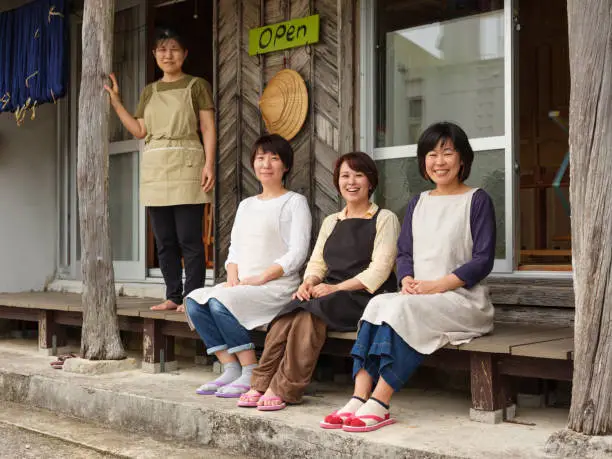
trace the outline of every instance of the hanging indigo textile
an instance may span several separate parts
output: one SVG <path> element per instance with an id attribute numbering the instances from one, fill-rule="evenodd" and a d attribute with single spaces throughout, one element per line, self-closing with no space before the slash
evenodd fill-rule
<path id="1" fill-rule="evenodd" d="M 34 111 L 35 107 L 46 102 L 52 102 L 65 95 L 68 82 L 69 51 L 68 46 L 68 18 L 66 6 L 67 0 L 36 0 L 19 8 L 0 13 L 0 111 L 15 112 L 18 123 L 23 120 L 26 110 Z"/>

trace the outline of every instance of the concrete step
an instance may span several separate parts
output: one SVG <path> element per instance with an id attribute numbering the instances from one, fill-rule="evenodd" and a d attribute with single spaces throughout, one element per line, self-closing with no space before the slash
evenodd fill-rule
<path id="1" fill-rule="evenodd" d="M 409 389 L 402 391 L 393 398 L 392 414 L 399 422 L 372 434 L 354 434 L 320 429 L 318 423 L 323 417 L 347 401 L 351 392 L 351 385 L 319 385 L 315 394 L 305 398 L 304 404 L 276 412 L 265 413 L 237 407 L 236 400 L 195 395 L 195 390 L 199 385 L 216 377 L 211 368 L 182 364 L 177 372 L 149 375 L 138 370 L 94 376 L 68 373 L 50 368 L 51 358 L 38 354 L 35 343 L 20 346 L 13 342 L 0 341 L 0 399 L 65 415 L 123 432 L 133 438 L 148 436 L 158 440 L 171 438 L 181 442 L 219 449 L 241 455 L 269 458 L 453 458 L 458 457 L 481 458 L 533 458 L 546 457 L 543 448 L 548 437 L 565 426 L 568 411 L 547 409 L 535 410 L 521 410 L 517 419 L 530 425 L 511 424 L 485 425 L 469 421 L 469 394 Z"/>

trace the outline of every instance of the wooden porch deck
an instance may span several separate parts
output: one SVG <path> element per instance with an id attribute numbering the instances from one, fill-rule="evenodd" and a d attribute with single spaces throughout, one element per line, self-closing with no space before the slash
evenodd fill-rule
<path id="1" fill-rule="evenodd" d="M 460 346 L 449 345 L 427 358 L 423 365 L 451 369 L 463 369 L 471 373 L 473 406 L 477 411 L 502 412 L 512 403 L 513 395 L 506 382 L 507 376 L 517 376 L 558 380 L 571 380 L 573 368 L 573 327 L 561 326 L 546 326 L 521 323 L 497 323 L 492 333 Z M 120 330 L 143 333 L 143 363 L 153 365 L 153 371 L 161 371 L 159 367 L 175 361 L 174 348 L 175 337 L 196 338 L 196 353 L 204 355 L 204 345 L 195 332 L 189 329 L 185 315 L 174 311 L 150 311 L 150 306 L 158 303 L 160 299 L 126 297 L 120 296 L 117 300 L 117 311 Z M 42 292 L 0 294 L 0 319 L 13 319 L 39 322 L 39 348 L 50 349 L 54 340 L 57 347 L 64 344 L 65 326 L 81 327 L 82 323 L 81 295 L 72 293 Z M 349 355 L 356 334 L 330 331 L 322 353 L 345 356 Z M 265 327 L 253 332 L 253 340 L 259 346 L 264 345 Z"/>

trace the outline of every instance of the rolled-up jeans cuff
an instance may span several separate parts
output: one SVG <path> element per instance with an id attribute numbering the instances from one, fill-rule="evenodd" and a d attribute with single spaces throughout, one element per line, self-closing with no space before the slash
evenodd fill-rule
<path id="1" fill-rule="evenodd" d="M 222 345 L 221 345 L 209 348 L 206 351 L 208 355 L 211 355 L 217 352 L 227 350 L 228 348 L 229 347 L 225 344 L 224 344 Z"/>
<path id="2" fill-rule="evenodd" d="M 256 346 L 252 343 L 248 343 L 246 344 L 237 346 L 227 349 L 228 354 L 234 354 L 242 351 L 249 350 L 254 350 Z"/>

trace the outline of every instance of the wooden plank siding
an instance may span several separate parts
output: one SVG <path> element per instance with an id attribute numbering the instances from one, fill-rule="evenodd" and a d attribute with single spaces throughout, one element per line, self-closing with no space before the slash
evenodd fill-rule
<path id="1" fill-rule="evenodd" d="M 339 209 L 339 199 L 333 184 L 333 166 L 337 156 L 354 149 L 355 41 L 356 2 L 345 0 L 216 0 L 214 38 L 216 50 L 215 72 L 219 155 L 217 196 L 216 200 L 215 277 L 219 279 L 225 276 L 224 264 L 229 246 L 231 228 L 239 201 L 258 192 L 259 186 L 250 164 L 251 148 L 257 137 L 265 132 L 258 107 L 258 100 L 266 84 L 282 68 L 297 70 L 305 80 L 309 93 L 309 113 L 303 128 L 291 142 L 295 153 L 294 166 L 287 183 L 289 188 L 306 196 L 310 204 L 313 217 L 313 244 L 323 218 Z M 248 56 L 248 33 L 250 29 L 312 14 L 320 14 L 320 40 L 317 44 L 259 56 Z"/>

